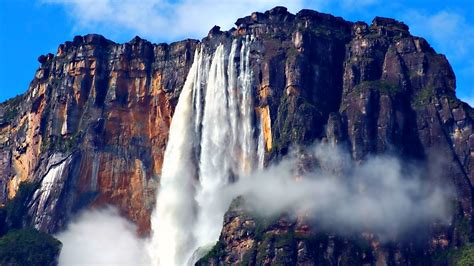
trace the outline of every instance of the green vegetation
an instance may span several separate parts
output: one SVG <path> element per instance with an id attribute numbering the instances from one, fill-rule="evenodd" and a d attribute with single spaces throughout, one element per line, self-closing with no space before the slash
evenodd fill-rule
<path id="1" fill-rule="evenodd" d="M 322 127 L 317 127 L 324 119 L 322 107 L 319 107 L 310 102 L 307 97 L 296 95 L 284 95 L 278 109 L 278 114 L 275 122 L 275 126 L 272 149 L 270 152 L 270 157 L 274 157 L 280 155 L 284 155 L 290 144 L 310 144 L 318 134 Z"/>
<path id="2" fill-rule="evenodd" d="M 5 111 L 2 117 L 3 122 L 9 122 L 11 121 L 18 116 L 20 104 L 23 99 L 23 95 L 19 95 L 6 101 L 0 104 L 1 105 L 5 105 Z"/>
<path id="3" fill-rule="evenodd" d="M 352 244 L 353 244 L 354 248 L 357 252 L 368 253 L 370 253 L 372 249 L 371 245 L 370 244 L 367 240 L 360 237 L 354 237 L 350 239 Z"/>
<path id="4" fill-rule="evenodd" d="M 45 138 L 43 140 L 41 150 L 45 151 L 49 149 L 55 151 L 66 153 L 73 151 L 75 149 L 82 139 L 82 131 L 79 131 L 69 136 L 51 136 L 49 139 Z"/>
<path id="5" fill-rule="evenodd" d="M 360 93 L 369 90 L 376 90 L 383 94 L 388 94 L 386 95 L 394 96 L 401 92 L 401 90 L 398 84 L 391 83 L 387 81 L 381 80 L 376 80 L 374 81 L 364 81 L 359 84 L 355 86 L 354 90 L 358 93 Z"/>
<path id="6" fill-rule="evenodd" d="M 335 38 L 338 39 L 347 39 L 349 34 L 345 30 L 344 32 L 343 27 L 339 28 L 332 25 L 327 25 L 322 23 L 317 25 L 313 25 L 310 29 L 310 31 L 318 37 L 321 38 L 326 38 L 330 40 Z M 306 28 L 301 28 L 301 30 L 306 30 Z"/>
<path id="7" fill-rule="evenodd" d="M 275 263 L 279 264 L 284 265 L 286 261 L 291 261 L 294 255 L 296 241 L 295 236 L 293 231 L 289 231 L 284 233 L 278 234 L 272 232 L 268 232 L 264 234 L 262 240 L 259 244 L 256 259 L 256 265 L 262 265 L 265 259 L 269 254 L 268 249 L 272 250 L 274 249 L 278 250 L 278 256 L 274 259 L 276 259 Z"/>
<path id="8" fill-rule="evenodd" d="M 209 258 L 219 258 L 224 255 L 224 251 L 225 243 L 224 245 L 223 241 L 219 240 L 216 244 L 209 252 L 204 258 L 208 257 Z"/>
<path id="9" fill-rule="evenodd" d="M 10 108 L 6 110 L 3 116 L 3 120 L 4 122 L 8 122 L 12 121 L 16 116 L 17 118 L 18 113 L 18 109 L 16 108 Z"/>
<path id="10" fill-rule="evenodd" d="M 465 246 L 454 252 L 452 259 L 453 265 L 460 266 L 465 266 L 474 265 L 474 244 L 470 244 L 466 246 Z"/>
<path id="11" fill-rule="evenodd" d="M 470 220 L 464 217 L 462 217 L 462 218 L 456 221 L 454 225 L 455 230 L 456 229 L 459 240 L 463 243 L 469 243 L 471 240 L 471 234 L 472 236 Z"/>
<path id="12" fill-rule="evenodd" d="M 271 246 L 271 242 L 273 241 L 273 235 L 270 233 L 265 233 L 262 237 L 262 241 L 258 244 L 258 248 L 257 252 L 256 261 L 257 265 L 262 265 L 264 260 L 265 260 L 265 256 L 270 255 L 268 254 L 267 253 L 267 248 L 268 250 Z"/>
<path id="13" fill-rule="evenodd" d="M 421 107 L 426 105 L 431 102 L 431 97 L 435 95 L 435 89 L 431 87 L 426 87 L 421 90 L 417 92 L 413 98 L 412 104 L 416 107 Z"/>
<path id="14" fill-rule="evenodd" d="M 81 132 L 76 132 L 76 133 L 70 136 L 60 136 L 58 137 L 54 147 L 56 150 L 64 152 L 68 152 L 72 150 L 75 146 L 76 147 L 79 142 L 81 135 L 82 135 Z"/>
<path id="15" fill-rule="evenodd" d="M 23 228 L 29 225 L 31 218 L 28 213 L 28 209 L 27 205 L 39 185 L 39 183 L 22 182 L 16 195 L 14 198 L 6 203 L 5 207 L 0 208 L 0 220 L 1 218 L 0 225 L 2 225 L 0 229 L 0 236 L 4 234 L 10 230 Z"/>
<path id="16" fill-rule="evenodd" d="M 18 95 L 14 97 L 10 99 L 9 99 L 2 103 L 0 103 L 0 105 L 7 105 L 11 107 L 14 106 L 19 106 L 24 97 L 24 95 Z"/>
<path id="17" fill-rule="evenodd" d="M 271 226 L 277 223 L 280 217 L 279 216 L 265 217 L 260 216 L 256 214 L 249 214 L 249 216 L 253 217 L 255 222 L 254 239 L 257 241 L 261 241 L 264 239 L 265 235 L 265 231 Z"/>
<path id="18" fill-rule="evenodd" d="M 208 262 L 213 259 L 215 260 L 219 260 L 224 254 L 225 256 L 225 249 L 224 251 L 225 245 L 225 244 L 220 238 L 219 240 L 207 254 L 196 263 L 196 265 L 207 265 Z"/>
<path id="19" fill-rule="evenodd" d="M 0 264 L 3 265 L 56 265 L 57 261 L 62 245 L 60 241 L 45 233 L 40 232 L 35 229 L 24 229 L 20 230 L 15 230 L 11 231 L 4 236 L 0 238 Z"/>
<path id="20" fill-rule="evenodd" d="M 474 244 L 472 243 L 465 246 L 455 249 L 456 248 L 451 248 L 436 255 L 433 258 L 436 265 L 442 265 L 465 266 L 469 266 L 474 265 Z"/>
<path id="21" fill-rule="evenodd" d="M 49 235 L 32 228 L 28 228 L 31 224 L 31 218 L 28 212 L 28 204 L 33 196 L 40 183 L 34 183 L 22 182 L 16 195 L 12 200 L 8 201 L 4 207 L 0 208 L 0 265 L 56 265 L 58 256 L 61 248 L 61 242 Z"/>
<path id="22" fill-rule="evenodd" d="M 286 65 L 287 65 L 293 61 L 295 61 L 295 59 L 299 54 L 298 50 L 293 46 L 294 47 L 288 47 L 286 50 Z"/>
<path id="23" fill-rule="evenodd" d="M 281 248 L 290 246 L 291 247 L 295 242 L 294 232 L 290 231 L 289 232 L 278 235 L 275 236 L 275 248 Z"/>
<path id="24" fill-rule="evenodd" d="M 453 225 L 454 229 L 454 233 L 453 237 L 457 239 L 458 247 L 452 246 L 445 250 L 438 251 L 433 254 L 432 259 L 435 265 L 450 265 L 461 266 L 474 265 L 474 243 L 472 243 L 472 237 L 471 221 L 466 217 L 456 217 Z"/>
<path id="25" fill-rule="evenodd" d="M 412 99 L 412 104 L 415 108 L 419 108 L 425 106 L 430 103 L 433 97 L 437 97 L 441 100 L 444 96 L 445 97 L 450 105 L 451 108 L 456 108 L 460 106 L 462 102 L 458 99 L 457 99 L 454 93 L 450 91 L 446 91 L 445 89 L 441 88 L 435 88 L 431 86 L 428 86 L 423 88 L 416 92 L 413 98 Z"/>

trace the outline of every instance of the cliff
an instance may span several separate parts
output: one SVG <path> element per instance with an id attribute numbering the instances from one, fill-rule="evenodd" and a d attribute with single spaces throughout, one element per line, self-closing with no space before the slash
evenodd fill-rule
<path id="1" fill-rule="evenodd" d="M 0 202 L 4 203 L 15 196 L 20 183 L 25 181 L 41 183 L 32 197 L 28 210 L 37 229 L 51 233 L 63 228 L 72 214 L 83 208 L 116 205 L 122 214 L 137 224 L 142 235 L 150 234 L 150 213 L 154 208 L 171 118 L 197 47 L 205 47 L 211 55 L 220 43 L 229 45 L 233 40 L 250 35 L 254 38 L 250 52 L 256 121 L 262 121 L 266 166 L 288 154 L 289 147 L 304 146 L 319 141 L 343 144 L 355 161 L 362 161 L 374 154 L 390 153 L 426 164 L 433 157 L 442 158 L 441 177 L 456 189 L 455 210 L 451 225 L 444 227 L 434 226 L 428 239 L 418 246 L 413 241 L 383 245 L 367 236 L 340 237 L 331 232 L 322 232 L 308 225 L 304 219 L 295 220 L 283 215 L 272 220 L 262 220 L 246 212 L 244 204 L 234 202 L 224 219 L 224 224 L 218 245 L 199 263 L 208 264 L 247 263 L 256 264 L 413 264 L 423 262 L 434 263 L 435 254 L 465 246 L 472 240 L 472 181 L 474 177 L 474 135 L 472 131 L 473 109 L 455 97 L 455 76 L 445 56 L 436 53 L 423 38 L 410 35 L 407 25 L 392 19 L 376 17 L 370 26 L 363 22 L 351 23 L 341 18 L 304 9 L 295 15 L 280 6 L 263 13 L 256 13 L 236 21 L 237 27 L 225 32 L 215 26 L 202 41 L 188 40 L 170 44 L 153 44 L 137 37 L 125 44 L 117 44 L 98 35 L 79 36 L 59 47 L 56 55 L 39 56 L 40 65 L 27 93 L 0 105 Z"/>
<path id="2" fill-rule="evenodd" d="M 60 45 L 56 55 L 49 54 L 38 58 L 40 65 L 27 93 L 4 103 L 0 106 L 1 148 L 2 158 L 0 168 L 2 174 L 0 199 L 3 203 L 15 196 L 21 181 L 42 182 L 42 186 L 30 205 L 30 213 L 34 218 L 34 225 L 45 232 L 54 232 L 63 226 L 72 213 L 85 206 L 103 206 L 107 204 L 117 206 L 126 217 L 138 224 L 142 234 L 147 233 L 150 227 L 149 217 L 152 210 L 172 113 L 192 60 L 197 41 L 189 40 L 176 43 L 155 45 L 137 37 L 125 44 L 117 44 L 98 35 L 77 36 L 72 42 Z"/>

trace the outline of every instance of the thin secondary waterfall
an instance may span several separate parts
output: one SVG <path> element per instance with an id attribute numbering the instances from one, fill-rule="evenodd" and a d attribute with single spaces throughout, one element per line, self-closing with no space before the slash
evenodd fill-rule
<path id="1" fill-rule="evenodd" d="M 256 158 L 254 139 L 254 130 L 252 118 L 254 115 L 254 111 L 252 93 L 253 93 L 252 86 L 252 73 L 250 67 L 250 45 L 243 45 L 240 52 L 240 67 L 241 75 L 239 75 L 239 79 L 242 97 L 240 106 L 242 128 L 242 132 L 239 134 L 241 138 L 240 142 L 242 147 L 241 166 L 244 175 L 249 173 L 254 167 L 253 163 Z M 250 36 L 247 36 L 245 43 L 248 44 Z"/>
<path id="2" fill-rule="evenodd" d="M 237 178 L 242 178 L 263 165 L 262 144 L 262 132 L 259 137 L 255 137 L 255 128 L 261 131 L 260 121 L 256 121 L 254 107 L 254 93 L 250 60 L 250 47 L 253 40 L 249 36 L 239 39 L 234 39 L 230 47 L 223 44 L 219 44 L 212 55 L 207 55 L 204 45 L 196 51 L 193 64 L 188 75 L 173 116 L 162 168 L 161 184 L 158 192 L 156 208 L 152 217 L 152 225 L 153 235 L 150 247 L 150 254 L 154 265 L 183 265 L 191 263 L 196 259 L 193 255 L 197 249 L 210 247 L 217 241 L 221 230 L 224 214 L 229 205 L 219 198 L 220 191 Z"/>

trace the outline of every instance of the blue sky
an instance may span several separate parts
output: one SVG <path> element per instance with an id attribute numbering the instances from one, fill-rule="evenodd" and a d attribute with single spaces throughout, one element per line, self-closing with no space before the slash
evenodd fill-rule
<path id="1" fill-rule="evenodd" d="M 254 11 L 264 11 L 278 5 L 286 5 L 292 13 L 304 8 L 309 8 L 343 17 L 347 20 L 354 21 L 360 20 L 369 22 L 376 16 L 392 17 L 405 22 L 410 28 L 412 34 L 425 37 L 438 52 L 446 54 L 454 69 L 457 79 L 457 96 L 474 105 L 474 5 L 471 0 L 432 1 L 424 0 L 417 1 L 411 0 L 388 1 L 378 0 L 202 0 L 42 0 L 0 0 L 0 102 L 26 91 L 39 65 L 37 59 L 40 54 L 55 53 L 59 44 L 72 39 L 76 35 L 83 35 L 89 33 L 99 33 L 116 42 L 127 42 L 137 35 L 154 42 L 169 42 L 189 38 L 203 38 L 213 25 L 218 25 L 225 29 L 232 27 L 237 18 L 247 15 Z"/>

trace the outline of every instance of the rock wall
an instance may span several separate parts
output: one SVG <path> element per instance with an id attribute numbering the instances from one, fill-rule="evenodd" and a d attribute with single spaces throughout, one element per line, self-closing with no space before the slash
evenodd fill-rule
<path id="1" fill-rule="evenodd" d="M 87 35 L 61 45 L 56 55 L 51 54 L 38 58 L 41 64 L 27 93 L 0 105 L 0 167 L 1 203 L 13 197 L 21 181 L 32 181 L 42 183 L 59 164 L 63 170 L 55 186 L 49 186 L 50 201 L 41 209 L 41 196 L 35 197 L 30 210 L 39 228 L 52 233 L 63 226 L 72 213 L 84 207 L 111 205 L 117 206 L 123 214 L 138 225 L 141 234 L 146 235 L 150 228 L 150 213 L 153 208 L 170 121 L 179 94 L 192 61 L 195 48 L 200 45 L 212 51 L 220 43 L 229 43 L 234 38 L 252 34 L 251 62 L 254 83 L 255 115 L 261 118 L 266 150 L 265 161 L 269 164 L 287 154 L 290 146 L 307 145 L 317 141 L 329 141 L 345 146 L 354 160 L 362 161 L 372 154 L 393 153 L 421 162 L 440 160 L 440 176 L 456 189 L 455 212 L 450 228 L 433 229 L 429 243 L 425 241 L 420 250 L 412 248 L 411 243 L 397 243 L 385 247 L 367 235 L 344 238 L 312 228 L 303 219 L 293 220 L 284 216 L 268 221 L 261 221 L 249 214 L 238 204 L 234 204 L 226 215 L 220 240 L 213 253 L 200 263 L 246 263 L 357 264 L 412 263 L 417 256 L 421 260 L 439 250 L 461 246 L 470 241 L 472 226 L 472 181 L 474 177 L 474 135 L 472 131 L 473 108 L 456 98 L 454 73 L 444 55 L 437 54 L 423 38 L 410 35 L 407 25 L 392 19 L 376 17 L 370 25 L 362 22 L 352 23 L 337 17 L 305 9 L 294 15 L 281 6 L 263 13 L 256 13 L 237 20 L 237 27 L 225 32 L 215 26 L 202 41 L 187 40 L 171 44 L 152 44 L 137 37 L 128 43 L 118 44 L 97 35 Z"/>
<path id="2" fill-rule="evenodd" d="M 448 185 L 454 185 L 456 192 L 455 213 L 449 227 L 437 226 L 429 229 L 430 237 L 414 237 L 406 242 L 382 243 L 369 232 L 351 237 L 341 237 L 335 232 L 326 232 L 314 227 L 303 217 L 295 220 L 285 216 L 263 219 L 247 212 L 244 204 L 234 203 L 224 218 L 224 227 L 219 241 L 210 253 L 198 263 L 216 265 L 229 264 L 336 265 L 404 265 L 418 263 L 443 264 L 447 250 L 456 249 L 472 241 L 472 177 L 473 153 L 472 108 L 455 97 L 455 76 L 445 56 L 435 52 L 423 38 L 412 36 L 404 23 L 391 19 L 376 17 L 370 26 L 362 22 L 350 23 L 336 17 L 308 10 L 292 15 L 282 8 L 276 8 L 264 13 L 256 13 L 237 21 L 238 28 L 235 35 L 250 33 L 259 41 L 252 54 L 258 101 L 258 112 L 268 123 L 264 125 L 267 148 L 267 164 L 287 154 L 290 146 L 307 145 L 317 141 L 329 141 L 346 147 L 355 161 L 362 161 L 374 154 L 388 153 L 402 156 L 405 160 L 419 162 L 434 182 L 440 177 Z M 434 160 L 438 166 L 433 169 Z"/>
<path id="3" fill-rule="evenodd" d="M 171 44 L 153 44 L 137 37 L 125 44 L 117 44 L 98 35 L 75 36 L 74 41 L 59 45 L 57 55 L 39 56 L 40 65 L 27 93 L 3 104 L 0 109 L 1 147 L 2 158 L 0 167 L 2 175 L 0 195 L 2 202 L 14 196 L 21 181 L 42 182 L 53 169 L 54 161 L 65 161 L 61 188 L 52 186 L 49 193 L 56 195 L 48 201 L 47 214 L 37 208 L 38 203 L 32 203 L 31 212 L 33 217 L 49 216 L 43 219 L 37 219 L 37 227 L 47 232 L 54 232 L 64 224 L 71 213 L 85 206 L 104 206 L 110 204 L 118 207 L 122 214 L 138 224 L 140 233 L 147 234 L 150 224 L 149 217 L 154 205 L 155 193 L 159 179 L 164 150 L 167 141 L 168 129 L 176 102 L 192 60 L 197 41 L 188 40 Z"/>

